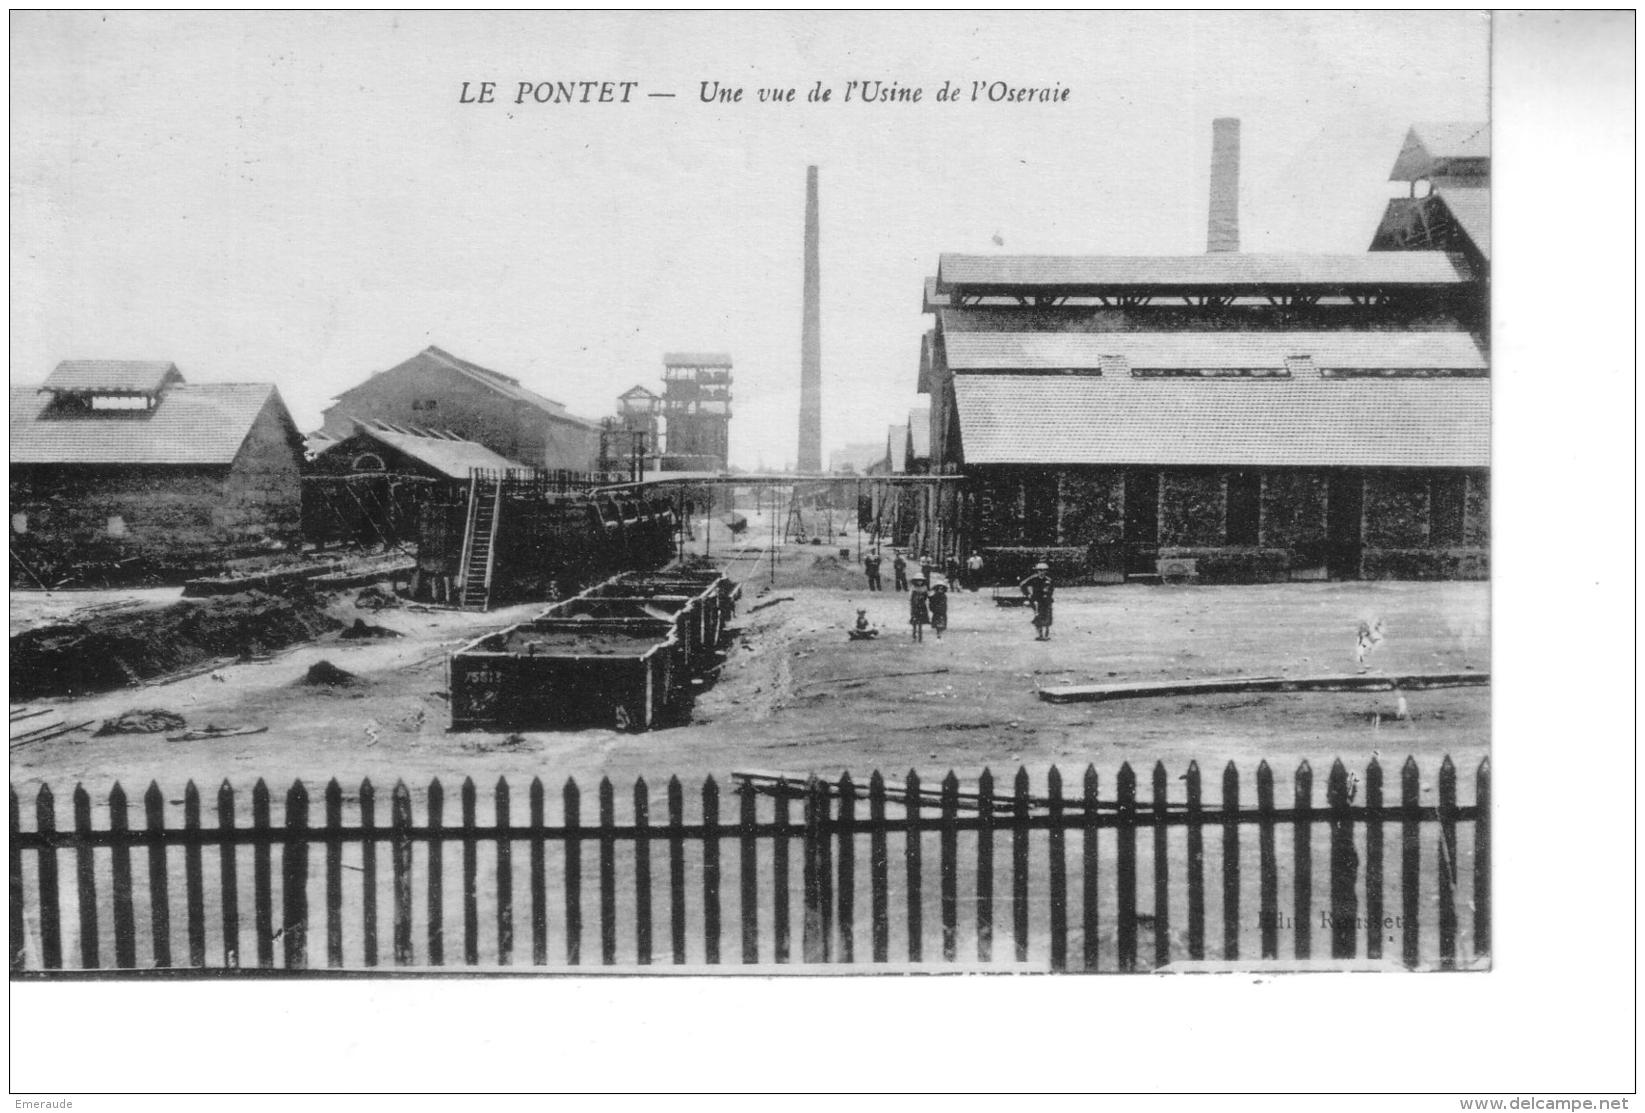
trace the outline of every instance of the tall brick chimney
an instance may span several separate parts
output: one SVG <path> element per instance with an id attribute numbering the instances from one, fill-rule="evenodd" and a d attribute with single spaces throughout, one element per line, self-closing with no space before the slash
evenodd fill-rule
<path id="1" fill-rule="evenodd" d="M 1226 117 L 1213 120 L 1213 144 L 1209 195 L 1208 252 L 1237 252 L 1239 248 L 1239 184 L 1240 120 Z"/>
<path id="2" fill-rule="evenodd" d="M 821 448 L 821 379 L 818 167 L 808 166 L 804 242 L 804 261 L 800 415 L 797 469 L 802 472 L 818 472 L 822 471 Z"/>

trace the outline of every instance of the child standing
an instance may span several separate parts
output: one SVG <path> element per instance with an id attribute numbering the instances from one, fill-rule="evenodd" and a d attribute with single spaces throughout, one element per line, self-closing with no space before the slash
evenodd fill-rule
<path id="1" fill-rule="evenodd" d="M 940 581 L 932 585 L 928 606 L 931 625 L 939 640 L 941 640 L 948 623 L 948 591 L 947 584 Z"/>
<path id="2" fill-rule="evenodd" d="M 910 592 L 910 623 L 912 631 L 912 641 L 923 642 L 923 628 L 930 622 L 929 599 L 925 576 L 914 576 Z"/>

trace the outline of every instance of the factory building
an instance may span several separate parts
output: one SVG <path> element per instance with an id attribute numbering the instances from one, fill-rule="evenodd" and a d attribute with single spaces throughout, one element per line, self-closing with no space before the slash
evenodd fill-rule
<path id="1" fill-rule="evenodd" d="M 981 549 L 995 571 L 1008 576 L 1046 558 L 1064 581 L 1111 582 L 1173 574 L 1208 582 L 1340 578 L 1485 578 L 1488 574 L 1490 427 L 1487 257 L 1488 170 L 1480 165 L 1402 151 L 1394 176 L 1433 175 L 1426 195 L 1390 206 L 1371 252 L 1335 256 L 1239 253 L 1236 210 L 1215 200 L 1236 189 L 1237 133 L 1218 125 L 1207 254 L 1169 257 L 942 255 L 924 305 L 936 322 L 924 338 L 918 389 L 929 396 L 931 471 L 965 476 L 965 483 L 922 492 L 921 539 L 942 554 Z M 1436 228 L 1448 216 L 1443 235 L 1400 239 L 1389 226 L 1426 219 Z"/>

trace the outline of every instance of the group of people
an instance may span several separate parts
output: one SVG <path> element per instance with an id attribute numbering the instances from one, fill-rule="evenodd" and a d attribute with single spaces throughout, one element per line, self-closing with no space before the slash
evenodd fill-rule
<path id="1" fill-rule="evenodd" d="M 957 582 L 970 591 L 978 591 L 984 566 L 983 557 L 974 549 L 962 568 L 957 557 L 950 556 L 945 565 L 946 579 L 933 575 L 934 564 L 921 555 L 918 571 L 909 576 L 909 564 L 900 550 L 893 549 L 894 590 L 909 592 L 909 621 L 914 642 L 922 642 L 925 627 L 930 626 L 940 640 L 948 624 L 948 594 L 950 582 Z M 1054 586 L 1046 562 L 1035 564 L 1033 572 L 1018 585 L 1032 608 L 1037 640 L 1049 640 L 1053 617 Z M 881 579 L 882 557 L 877 547 L 862 558 L 870 592 L 883 590 Z M 868 621 L 866 608 L 859 608 L 851 636 L 855 641 L 877 637 L 879 631 Z"/>
<path id="2" fill-rule="evenodd" d="M 948 583 L 957 584 L 960 588 L 974 592 L 979 589 L 985 561 L 979 552 L 973 551 L 963 566 L 956 556 L 949 556 L 942 567 Z M 876 547 L 862 558 L 869 591 L 881 591 L 883 556 Z M 892 549 L 893 590 L 904 591 L 910 590 L 909 563 L 900 550 Z M 923 555 L 918 558 L 919 574 L 912 579 L 924 578 L 930 584 L 936 564 L 929 558 Z"/>

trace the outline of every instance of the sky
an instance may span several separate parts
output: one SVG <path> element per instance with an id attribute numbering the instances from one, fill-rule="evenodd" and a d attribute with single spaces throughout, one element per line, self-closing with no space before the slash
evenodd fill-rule
<path id="1" fill-rule="evenodd" d="M 559 13 L 22 13 L 11 16 L 11 379 L 35 383 L 64 358 L 169 359 L 192 381 L 274 381 L 303 429 L 315 429 L 330 397 L 432 344 L 509 375 L 591 419 L 614 412 L 616 395 L 636 383 L 658 387 L 664 350 L 726 350 L 735 358 L 731 463 L 748 468 L 792 463 L 797 445 L 805 167 L 820 166 L 824 452 L 880 436 L 915 406 L 923 282 L 942 252 L 1173 254 L 1203 251 L 1212 118 L 1241 118 L 1243 251 L 1363 251 L 1396 184 L 1386 178 L 1411 122 L 1487 118 L 1489 19 L 1480 13 Z M 519 82 L 636 81 L 628 103 L 512 104 Z M 1061 103 L 971 103 L 973 81 L 1070 91 Z M 886 81 L 925 90 L 920 104 L 842 102 L 848 80 Z M 703 81 L 745 89 L 741 104 L 702 103 Z M 460 102 L 484 80 L 498 83 L 493 104 Z M 761 103 L 759 88 L 797 89 L 795 103 Z M 968 90 L 958 104 L 933 99 L 946 81 Z M 828 104 L 805 99 L 816 82 L 835 91 Z"/>

